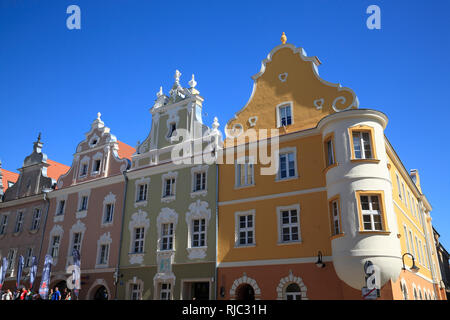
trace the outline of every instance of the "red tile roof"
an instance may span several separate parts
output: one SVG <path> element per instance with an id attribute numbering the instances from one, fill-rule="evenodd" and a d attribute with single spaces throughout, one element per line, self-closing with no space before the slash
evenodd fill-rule
<path id="1" fill-rule="evenodd" d="M 67 172 L 71 168 L 68 166 L 49 159 L 47 159 L 47 163 L 51 166 L 47 167 L 47 176 L 50 177 L 56 181 L 57 181 L 59 177 Z"/>
<path id="2" fill-rule="evenodd" d="M 8 182 L 16 182 L 19 176 L 19 174 L 2 168 L 1 171 L 2 175 L 3 191 L 6 191 L 8 188 Z"/>
<path id="3" fill-rule="evenodd" d="M 117 140 L 119 148 L 118 153 L 118 154 L 120 158 L 126 158 L 130 160 L 131 160 L 131 156 L 136 152 L 136 149 L 132 147 L 127 144 Z"/>

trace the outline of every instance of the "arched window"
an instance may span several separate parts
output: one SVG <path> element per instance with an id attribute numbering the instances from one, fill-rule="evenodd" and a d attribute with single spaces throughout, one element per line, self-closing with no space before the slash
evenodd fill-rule
<path id="1" fill-rule="evenodd" d="M 286 288 L 286 300 L 301 300 L 301 291 L 299 286 L 295 283 L 290 283 Z"/>
<path id="2" fill-rule="evenodd" d="M 254 290 L 252 286 L 248 284 L 242 284 L 241 286 L 237 288 L 236 293 L 237 291 L 237 300 L 244 300 L 251 301 L 255 300 L 255 294 Z"/>
<path id="3" fill-rule="evenodd" d="M 422 292 L 419 288 L 419 299 L 422 300 L 423 300 Z"/>
<path id="4" fill-rule="evenodd" d="M 414 291 L 414 299 L 417 300 L 418 300 L 417 291 L 415 287 L 413 291 Z"/>
<path id="5" fill-rule="evenodd" d="M 408 294 L 407 290 L 406 283 L 402 283 L 400 284 L 403 296 L 404 301 L 405 300 L 408 300 Z"/>

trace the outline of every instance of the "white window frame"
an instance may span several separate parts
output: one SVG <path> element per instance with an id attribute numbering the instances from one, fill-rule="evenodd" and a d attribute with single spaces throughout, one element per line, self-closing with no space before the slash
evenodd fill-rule
<path id="1" fill-rule="evenodd" d="M 302 300 L 302 294 L 300 286 L 295 282 L 292 282 L 288 284 L 284 290 L 285 292 L 285 299 L 288 300 Z M 292 285 L 296 285 L 297 286 L 299 290 L 294 292 L 287 292 L 288 287 Z M 288 299 L 289 296 L 293 297 L 293 299 Z"/>
<path id="2" fill-rule="evenodd" d="M 372 137 L 372 133 L 371 131 L 361 130 L 363 131 L 356 130 L 352 130 L 351 133 L 351 137 L 353 145 L 353 152 L 355 159 L 374 159 L 374 147 L 372 144 L 374 137 Z M 371 157 L 367 157 L 364 143 L 363 134 L 366 133 L 370 136 L 368 141 L 370 148 Z M 356 154 L 355 144 L 354 135 L 359 135 L 359 143 L 361 147 L 361 157 L 358 158 Z"/>
<path id="3" fill-rule="evenodd" d="M 16 265 L 16 260 L 18 248 L 10 248 L 8 251 L 7 258 L 8 262 L 8 266 L 7 271 L 8 269 L 11 273 L 10 276 L 12 277 L 14 273 Z"/>
<path id="4" fill-rule="evenodd" d="M 130 300 L 142 300 L 142 294 L 141 283 L 131 283 L 129 284 L 130 288 Z M 133 298 L 136 297 L 136 299 Z"/>
<path id="5" fill-rule="evenodd" d="M 32 247 L 28 247 L 26 251 L 26 255 L 24 257 L 24 268 L 28 268 L 31 267 L 31 261 L 33 256 L 34 250 L 34 248 Z"/>
<path id="6" fill-rule="evenodd" d="M 81 254 L 85 232 L 86 230 L 86 225 L 82 222 L 79 219 L 75 224 L 73 224 L 70 230 L 70 236 L 69 243 L 70 245 L 68 247 L 66 264 L 69 265 L 73 264 L 73 256 L 72 256 L 74 245 L 74 235 L 77 234 L 81 234 L 79 243 L 79 247 L 78 249 L 80 253 Z"/>
<path id="7" fill-rule="evenodd" d="M 203 195 L 203 196 L 207 194 L 208 186 L 208 170 L 209 166 L 207 165 L 200 165 L 191 168 L 191 175 L 192 183 L 191 194 L 191 198 L 192 198 L 199 195 Z M 204 188 L 202 189 L 196 190 L 197 183 L 197 174 L 204 174 Z M 201 185 L 203 185 L 203 182 L 201 182 Z"/>
<path id="8" fill-rule="evenodd" d="M 37 208 L 33 208 L 33 212 L 31 226 L 30 230 L 33 231 L 38 231 L 41 225 L 42 213 L 42 208 L 36 207 Z M 38 216 L 37 217 L 36 213 L 39 212 Z"/>
<path id="9" fill-rule="evenodd" d="M 209 224 L 211 216 L 211 209 L 207 207 L 209 206 L 208 202 L 202 201 L 199 199 L 189 205 L 189 211 L 185 213 L 185 218 L 188 231 L 188 246 L 187 244 L 188 258 L 191 259 L 202 259 L 206 257 L 206 253 L 208 245 L 208 236 Z M 193 246 L 193 220 L 199 220 L 204 218 L 205 222 L 205 232 L 204 230 L 205 237 L 205 241 L 204 246 Z"/>
<path id="10" fill-rule="evenodd" d="M 77 207 L 76 218 L 79 219 L 86 217 L 89 207 L 89 202 L 90 194 L 91 190 L 89 189 L 87 190 L 83 190 L 78 193 L 78 200 Z M 86 206 L 84 209 L 82 208 L 83 202 L 83 198 L 86 197 L 87 197 Z"/>
<path id="11" fill-rule="evenodd" d="M 172 300 L 173 296 L 173 288 L 172 283 L 168 282 L 159 282 L 158 287 L 159 285 L 159 299 L 162 300 Z M 168 298 L 163 299 L 163 294 L 169 295 L 166 297 Z M 162 289 L 165 284 L 166 288 Z M 169 286 L 168 288 L 166 287 Z"/>
<path id="12" fill-rule="evenodd" d="M 414 243 L 414 241 L 413 234 L 411 229 L 409 229 L 409 235 L 410 243 L 412 251 L 411 254 L 415 257 L 413 258 L 417 259 Z"/>
<path id="13" fill-rule="evenodd" d="M 177 179 L 178 173 L 177 171 L 173 172 L 169 172 L 161 176 L 162 182 L 162 186 L 161 201 L 164 202 L 169 202 L 175 200 L 176 198 Z M 166 195 L 166 191 L 167 185 L 166 186 L 167 181 L 172 179 L 174 180 L 170 187 L 171 193 L 170 195 Z"/>
<path id="14" fill-rule="evenodd" d="M 381 231 L 385 230 L 386 226 L 384 226 L 383 215 L 383 211 L 381 199 L 381 196 L 377 194 L 372 194 L 368 195 L 364 194 L 359 194 L 360 200 L 361 212 L 361 216 L 362 222 L 361 220 L 362 228 L 360 228 L 364 231 Z M 362 197 L 368 197 L 369 203 L 368 201 L 369 206 L 369 210 L 364 210 L 362 207 Z M 365 227 L 364 216 L 368 216 L 370 217 L 371 229 L 366 229 Z M 375 223 L 374 216 L 379 216 L 380 218 L 381 229 L 379 230 L 375 228 Z M 372 204 L 372 197 L 377 197 L 378 205 L 379 206 L 379 210 L 377 210 L 373 209 Z"/>
<path id="15" fill-rule="evenodd" d="M 293 102 L 291 101 L 286 101 L 281 103 L 276 106 L 276 112 L 277 128 L 282 128 L 283 126 L 281 123 L 281 109 L 288 106 L 290 107 L 291 115 L 291 123 L 286 125 L 286 127 L 294 124 L 294 113 Z"/>
<path id="16" fill-rule="evenodd" d="M 113 224 L 114 219 L 114 215 L 116 200 L 116 195 L 111 192 L 109 192 L 109 194 L 105 196 L 104 200 L 103 201 L 103 212 L 101 225 L 104 226 L 108 226 Z M 111 217 L 110 221 L 105 221 L 108 216 L 108 206 L 111 206 Z"/>
<path id="17" fill-rule="evenodd" d="M 95 268 L 105 268 L 109 266 L 109 260 L 110 256 L 112 239 L 109 231 L 105 233 L 98 239 L 97 244 L 97 255 L 96 264 Z M 106 245 L 107 249 L 105 259 L 105 261 L 102 261 L 102 247 Z"/>
<path id="18" fill-rule="evenodd" d="M 396 172 L 396 177 L 398 189 L 398 193 L 399 199 L 403 201 L 401 186 L 399 177 L 397 173 Z"/>
<path id="19" fill-rule="evenodd" d="M 161 231 L 160 244 L 159 251 L 170 251 L 174 250 L 174 236 L 175 232 L 174 227 L 174 223 L 172 222 L 166 222 L 161 224 Z M 167 228 L 167 234 L 164 233 Z M 162 248 L 166 245 L 168 247 L 164 248 Z"/>
<path id="20" fill-rule="evenodd" d="M 160 213 L 157 218 L 158 239 L 157 244 L 157 252 L 169 252 L 173 251 L 173 253 L 176 249 L 176 230 L 178 219 L 178 214 L 172 209 L 165 207 L 166 208 L 162 208 Z M 163 236 L 162 231 L 162 226 L 163 224 L 167 224 L 172 222 L 173 226 L 173 232 L 171 236 L 172 238 L 172 249 L 164 250 L 160 249 L 162 248 L 162 242 Z"/>
<path id="21" fill-rule="evenodd" d="M 302 242 L 301 234 L 300 213 L 300 204 L 292 204 L 294 205 L 284 206 L 280 206 L 276 208 L 277 212 L 278 235 L 278 244 L 298 244 Z M 290 211 L 292 210 L 296 210 L 297 214 L 296 219 L 297 217 L 297 222 L 295 223 L 290 223 L 286 226 L 289 227 L 290 233 L 290 237 L 292 237 L 291 231 L 292 227 L 297 227 L 298 231 L 298 240 L 294 240 L 284 241 L 283 238 L 283 226 L 285 226 L 282 222 L 282 212 L 287 211 L 289 211 L 289 219 L 291 219 Z"/>
<path id="22" fill-rule="evenodd" d="M 406 225 L 404 223 L 403 227 L 405 239 L 406 248 L 408 253 L 410 253 L 410 247 L 408 235 L 408 230 Z"/>
<path id="23" fill-rule="evenodd" d="M 25 211 L 23 210 L 18 210 L 16 216 L 16 222 L 14 228 L 14 232 L 15 234 L 20 233 L 23 229 L 24 219 Z"/>
<path id="24" fill-rule="evenodd" d="M 255 209 L 250 209 L 252 210 L 243 211 L 239 211 L 235 212 L 235 246 L 236 248 L 243 247 L 254 247 L 256 246 L 255 227 L 255 217 L 256 217 L 255 213 Z M 252 226 L 250 229 L 248 226 L 248 220 L 247 218 L 245 219 L 246 227 L 241 229 L 240 224 L 240 218 L 245 216 L 246 217 L 251 215 L 252 219 Z M 240 240 L 240 233 L 245 231 L 246 235 L 246 243 L 241 245 Z M 248 243 L 248 231 L 252 232 L 252 243 Z"/>
<path id="25" fill-rule="evenodd" d="M 80 163 L 79 167 L 78 178 L 86 178 L 88 175 L 89 171 L 90 157 L 86 156 L 85 156 L 80 160 L 79 164 Z M 85 164 L 86 166 L 86 171 L 87 172 L 83 173 L 83 168 Z"/>
<path id="26" fill-rule="evenodd" d="M 49 254 L 51 255 L 53 259 L 57 259 L 59 255 L 60 249 L 61 240 L 61 236 L 58 234 L 53 234 L 55 235 L 51 235 L 50 240 Z M 56 237 L 58 237 L 58 241 L 56 244 L 55 241 L 54 241 Z M 54 252 L 56 249 L 56 254 L 54 254 Z"/>
<path id="27" fill-rule="evenodd" d="M 0 217 L 1 217 L 0 222 L 0 236 L 3 235 L 5 235 L 7 231 L 8 222 L 9 218 L 9 213 L 3 213 Z"/>
<path id="28" fill-rule="evenodd" d="M 295 147 L 287 147 L 282 149 L 281 149 L 277 152 L 276 153 L 276 161 L 278 161 L 278 171 L 276 177 L 276 181 L 284 181 L 298 178 L 298 167 L 297 152 L 297 148 Z M 287 156 L 287 176 L 283 178 L 281 176 L 281 163 L 280 159 L 281 155 L 287 154 L 291 154 L 289 153 L 293 153 L 294 159 L 294 176 L 289 176 L 289 160 Z"/>
<path id="29" fill-rule="evenodd" d="M 330 137 L 326 140 L 325 144 L 326 146 L 326 167 L 328 167 L 333 165 L 337 162 L 335 160 L 334 149 L 334 144 L 333 139 L 334 138 Z M 331 146 L 331 150 L 328 149 L 329 145 Z M 331 164 L 330 162 L 331 159 Z"/>
<path id="30" fill-rule="evenodd" d="M 148 232 L 147 232 L 150 225 L 150 221 L 146 212 L 138 208 L 138 212 L 133 213 L 130 221 L 128 225 L 129 235 L 130 233 L 129 252 L 129 264 L 139 264 L 143 263 L 143 258 L 145 251 L 145 238 Z M 144 228 L 143 247 L 142 252 L 134 252 L 135 236 L 136 236 L 135 231 L 136 228 Z"/>
<path id="31" fill-rule="evenodd" d="M 148 190 L 150 186 L 150 177 L 142 177 L 142 178 L 135 180 L 135 197 L 134 206 L 135 208 L 139 207 L 143 207 L 147 206 L 148 202 L 149 191 Z M 145 193 L 144 199 L 140 199 L 140 189 L 142 185 L 146 185 L 146 187 L 144 187 L 145 191 L 144 195 Z"/>
<path id="32" fill-rule="evenodd" d="M 235 162 L 235 188 L 241 188 L 245 187 L 254 186 L 255 184 L 255 177 L 254 172 L 255 162 L 253 157 L 239 157 Z M 243 168 L 244 170 L 244 179 L 243 183 L 241 183 L 242 171 Z M 249 182 L 249 178 L 251 178 L 251 182 Z"/>
<path id="33" fill-rule="evenodd" d="M 90 174 L 91 176 L 95 176 L 101 174 L 102 170 L 103 162 L 103 153 L 99 152 L 92 157 L 92 166 Z M 99 166 L 98 170 L 95 170 L 96 162 L 99 161 Z"/>
<path id="34" fill-rule="evenodd" d="M 342 230 L 340 218 L 340 203 L 339 199 L 335 199 L 331 201 L 331 213 L 333 220 L 332 219 L 333 226 L 332 224 L 333 230 L 333 236 L 336 235 L 342 234 Z M 337 223 L 338 232 L 336 232 L 336 221 Z M 335 212 L 335 207 L 336 207 L 336 210 L 338 212 Z M 337 206 L 333 205 L 336 204 L 336 205 Z"/>
<path id="35" fill-rule="evenodd" d="M 136 226 L 133 230 L 132 240 L 133 239 L 132 245 L 132 249 L 131 253 L 134 254 L 143 254 L 144 252 L 144 246 L 145 240 L 146 230 L 144 226 Z M 137 230 L 141 230 L 139 232 L 139 238 L 137 237 L 138 233 Z M 135 250 L 138 249 L 140 250 Z"/>

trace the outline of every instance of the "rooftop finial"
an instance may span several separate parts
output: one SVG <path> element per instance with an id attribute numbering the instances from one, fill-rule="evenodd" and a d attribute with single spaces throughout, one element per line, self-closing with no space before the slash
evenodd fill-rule
<path id="1" fill-rule="evenodd" d="M 39 132 L 37 140 L 37 142 L 41 142 L 41 132 Z"/>
<path id="2" fill-rule="evenodd" d="M 157 99 L 158 98 L 163 95 L 163 90 L 161 85 L 159 91 L 156 95 L 157 95 Z"/>
<path id="3" fill-rule="evenodd" d="M 178 84 L 179 84 L 180 76 L 181 78 L 181 72 L 180 74 L 179 70 L 176 70 L 174 78 L 175 78 L 175 82 Z"/>
<path id="4" fill-rule="evenodd" d="M 101 113 L 99 111 L 97 114 L 97 120 L 101 120 L 100 117 L 101 117 Z"/>
<path id="5" fill-rule="evenodd" d="M 287 38 L 285 34 L 285 32 L 283 32 L 281 38 L 282 45 L 283 44 L 285 44 L 287 40 Z"/>
<path id="6" fill-rule="evenodd" d="M 191 88 L 196 88 L 194 87 L 198 84 L 197 83 L 195 80 L 194 74 L 192 74 L 192 79 L 187 83 L 189 84 Z"/>

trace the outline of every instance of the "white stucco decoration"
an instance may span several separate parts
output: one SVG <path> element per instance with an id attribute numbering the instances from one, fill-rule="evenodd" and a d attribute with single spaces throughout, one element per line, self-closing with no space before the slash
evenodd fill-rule
<path id="1" fill-rule="evenodd" d="M 322 98 L 316 100 L 315 99 L 313 103 L 317 110 L 321 110 L 323 107 L 324 99 Z"/>
<path id="2" fill-rule="evenodd" d="M 288 285 L 295 283 L 299 286 L 300 290 L 301 299 L 304 300 L 308 300 L 307 295 L 307 287 L 305 286 L 301 277 L 294 276 L 291 270 L 290 269 L 289 275 L 286 277 L 281 278 L 276 290 L 277 292 L 277 300 L 285 300 L 285 291 Z"/>
<path id="3" fill-rule="evenodd" d="M 157 218 L 158 239 L 162 236 L 161 235 L 161 225 L 165 223 L 173 223 L 173 229 L 175 233 L 175 231 L 178 220 L 178 214 L 172 209 L 167 207 L 163 207 L 165 208 L 162 208 L 160 213 Z M 159 240 L 158 240 L 158 241 L 159 244 Z"/>
<path id="4" fill-rule="evenodd" d="M 253 116 L 248 119 L 249 125 L 250 127 L 254 127 L 255 126 L 258 119 L 258 116 Z"/>
<path id="5" fill-rule="evenodd" d="M 238 297 L 236 297 L 236 292 L 237 288 L 243 284 L 247 284 L 251 286 L 253 288 L 255 296 L 255 300 L 260 300 L 260 297 L 261 291 L 257 283 L 253 278 L 247 277 L 246 273 L 244 272 L 242 277 L 239 278 L 234 281 L 232 286 L 229 292 L 231 301 L 232 300 L 234 300 Z"/>
<path id="6" fill-rule="evenodd" d="M 207 243 L 207 237 L 205 236 L 205 247 L 192 247 L 192 220 L 199 219 L 206 219 L 206 228 L 205 232 L 207 236 L 207 234 L 209 223 L 211 216 L 211 209 L 208 208 L 209 205 L 208 202 L 197 200 L 197 201 L 189 205 L 189 211 L 185 215 L 185 219 L 187 224 L 188 232 L 188 245 L 187 249 L 188 253 L 188 258 L 192 260 L 193 259 L 202 259 L 206 257 Z"/>
<path id="7" fill-rule="evenodd" d="M 288 74 L 287 72 L 283 73 L 282 73 L 278 75 L 278 77 L 281 82 L 285 82 L 287 80 Z"/>
<path id="8" fill-rule="evenodd" d="M 128 227 L 131 234 L 133 230 L 138 227 L 143 227 L 146 229 L 150 226 L 150 221 L 147 217 L 148 213 L 144 211 L 140 209 L 135 213 L 131 216 L 131 219 Z"/>

